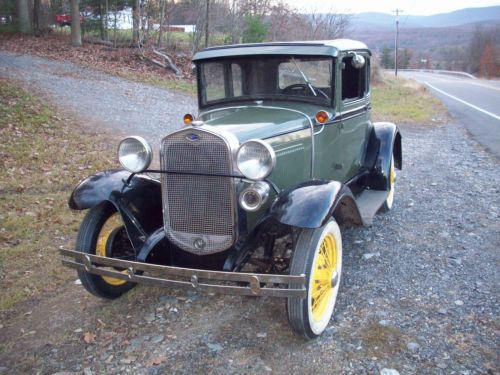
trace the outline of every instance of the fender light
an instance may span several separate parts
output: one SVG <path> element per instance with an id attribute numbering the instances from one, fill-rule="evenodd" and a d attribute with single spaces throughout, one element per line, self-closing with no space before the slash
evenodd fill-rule
<path id="1" fill-rule="evenodd" d="M 247 211 L 252 212 L 256 211 L 262 207 L 268 199 L 270 188 L 268 183 L 262 181 L 258 181 L 242 191 L 240 195 L 239 200 L 240 205 L 243 209 Z"/>

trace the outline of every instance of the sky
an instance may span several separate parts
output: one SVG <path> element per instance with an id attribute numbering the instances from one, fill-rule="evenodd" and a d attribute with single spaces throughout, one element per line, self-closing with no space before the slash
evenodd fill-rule
<path id="1" fill-rule="evenodd" d="M 428 15 L 441 13 L 445 13 L 465 8 L 496 6 L 500 5 L 500 0 L 340 0 L 286 0 L 289 4 L 303 12 L 313 9 L 318 12 L 328 12 L 332 10 L 339 13 L 381 12 L 385 13 L 389 13 L 397 8 L 403 9 L 403 15 Z"/>

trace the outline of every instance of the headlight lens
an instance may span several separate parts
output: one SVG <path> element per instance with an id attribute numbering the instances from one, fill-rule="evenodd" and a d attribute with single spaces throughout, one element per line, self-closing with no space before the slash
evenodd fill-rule
<path id="1" fill-rule="evenodd" d="M 133 173 L 140 173 L 148 168 L 152 159 L 152 151 L 151 147 L 146 140 L 141 137 L 135 136 L 130 136 L 121 141 L 118 148 L 118 158 L 121 165 L 127 170 Z"/>
<path id="2" fill-rule="evenodd" d="M 237 166 L 241 173 L 246 177 L 253 180 L 261 180 L 267 177 L 272 171 L 276 162 L 276 157 L 273 149 L 266 143 L 260 140 L 249 140 L 241 145 L 237 154 Z"/>

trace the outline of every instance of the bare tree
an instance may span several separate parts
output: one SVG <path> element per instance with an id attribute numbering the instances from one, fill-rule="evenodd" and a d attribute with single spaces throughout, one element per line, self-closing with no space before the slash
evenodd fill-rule
<path id="1" fill-rule="evenodd" d="M 18 12 L 19 26 L 19 30 L 24 33 L 31 33 L 32 30 L 30 16 L 30 1 L 28 0 L 18 0 L 17 4 Z"/>
<path id="2" fill-rule="evenodd" d="M 334 13 L 331 9 L 329 13 L 322 13 L 312 7 L 308 15 L 304 15 L 308 26 L 305 32 L 304 39 L 314 40 L 331 39 L 341 38 L 347 32 L 350 25 L 350 15 Z"/>
<path id="3" fill-rule="evenodd" d="M 82 44 L 81 30 L 80 19 L 79 4 L 79 0 L 71 0 L 71 42 L 73 46 L 81 46 Z"/>

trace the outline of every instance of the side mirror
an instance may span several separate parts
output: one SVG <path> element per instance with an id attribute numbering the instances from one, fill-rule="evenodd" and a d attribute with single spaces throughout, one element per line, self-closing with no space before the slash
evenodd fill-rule
<path id="1" fill-rule="evenodd" d="M 365 59 L 363 56 L 356 54 L 355 53 L 353 57 L 351 63 L 354 68 L 359 69 L 363 68 L 365 64 Z"/>

